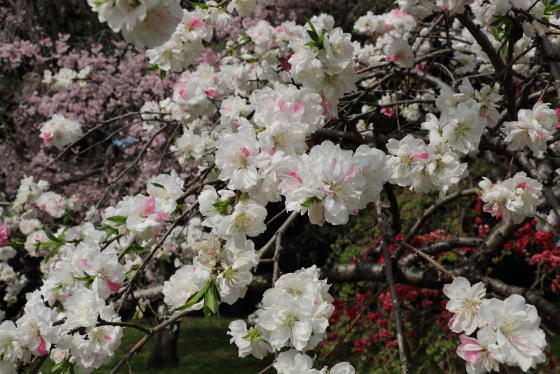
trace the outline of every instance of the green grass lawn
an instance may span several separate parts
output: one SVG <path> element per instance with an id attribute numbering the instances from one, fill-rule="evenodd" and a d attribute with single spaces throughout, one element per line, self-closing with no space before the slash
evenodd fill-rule
<path id="1" fill-rule="evenodd" d="M 270 354 L 266 359 L 259 360 L 251 356 L 242 358 L 238 357 L 236 345 L 229 343 L 228 326 L 232 319 L 224 318 L 183 318 L 181 325 L 178 345 L 179 367 L 159 370 L 146 370 L 146 364 L 154 343 L 155 338 L 147 342 L 139 354 L 132 359 L 131 363 L 134 374 L 153 374 L 157 373 L 174 374 L 257 374 L 272 362 L 274 356 Z M 120 348 L 116 351 L 116 355 L 112 362 L 94 371 L 93 374 L 104 374 L 109 372 L 124 356 L 144 334 L 136 329 L 126 327 Z M 50 374 L 53 361 L 47 360 L 41 370 L 44 374 Z M 126 363 L 118 372 L 124 374 L 129 373 Z"/>

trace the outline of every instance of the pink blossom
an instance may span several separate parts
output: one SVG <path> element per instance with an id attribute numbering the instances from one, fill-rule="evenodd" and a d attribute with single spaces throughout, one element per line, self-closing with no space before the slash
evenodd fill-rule
<path id="1" fill-rule="evenodd" d="M 9 228 L 7 226 L 2 223 L 0 223 L 0 247 L 2 247 L 6 246 L 8 242 L 8 238 L 11 232 Z"/>

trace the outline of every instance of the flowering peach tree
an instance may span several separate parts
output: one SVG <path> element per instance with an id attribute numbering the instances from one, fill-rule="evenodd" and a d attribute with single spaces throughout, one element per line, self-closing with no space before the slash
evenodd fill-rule
<path id="1" fill-rule="evenodd" d="M 6 39 L 0 51 L 4 79 L 33 62 L 35 84 L 18 99 L 0 146 L 4 159 L 0 209 L 0 287 L 3 295 L 0 331 L 0 373 L 38 373 L 46 360 L 54 361 L 54 373 L 89 373 L 112 360 L 126 328 L 140 329 L 145 335 L 111 370 L 114 374 L 125 364 L 131 373 L 135 356 L 148 340 L 198 309 L 208 316 L 220 314 L 221 304 L 235 304 L 251 288 L 260 288 L 262 298 L 252 315 L 229 324 L 229 335 L 240 356 L 276 357 L 262 372 L 273 370 L 281 374 L 355 374 L 353 362 L 331 362 L 349 332 L 333 338 L 329 326 L 339 319 L 344 300 L 333 299 L 332 283 L 375 282 L 377 291 L 362 298 L 354 310 L 350 329 L 364 316 L 374 324 L 384 319 L 367 308 L 378 299 L 391 314 L 393 331 L 379 330 L 375 339 L 393 338 L 402 374 L 415 371 L 408 363 L 402 316 L 403 291 L 422 286 L 421 305 L 431 307 L 433 293 L 442 290 L 447 298 L 445 320 L 467 373 L 499 372 L 501 366 L 516 366 L 525 372 L 546 361 L 547 334 L 541 328 L 541 319 L 560 324 L 560 311 L 552 301 L 559 285 L 560 250 L 554 243 L 560 209 L 558 108 L 560 35 L 559 5 L 543 0 L 397 0 L 398 6 L 384 14 L 360 13 L 351 30 L 343 30 L 329 14 L 281 19 L 272 16 L 281 0 L 245 0 L 189 2 L 174 0 L 88 0 L 89 11 L 125 40 L 80 49 L 68 35 L 31 41 Z M 375 226 L 379 233 L 362 259 L 329 266 L 310 266 L 284 273 L 280 262 L 291 225 L 343 226 L 362 211 L 372 213 L 376 219 L 359 236 Z M 476 197 L 476 236 L 439 234 L 422 243 L 423 225 L 443 206 Z M 506 250 L 527 254 L 527 263 L 538 268 L 531 288 L 521 288 L 491 275 L 491 266 Z M 421 194 L 433 200 L 403 232 L 398 197 Z M 152 328 L 123 320 L 122 309 L 131 306 L 141 318 L 158 295 L 164 301 Z M 316 349 L 334 342 L 330 353 L 314 359 Z M 157 263 L 165 259 L 174 269 L 169 275 Z M 16 24 L 18 20 L 4 11 L 0 20 Z M 25 127 L 34 129 L 29 137 L 22 136 Z"/>

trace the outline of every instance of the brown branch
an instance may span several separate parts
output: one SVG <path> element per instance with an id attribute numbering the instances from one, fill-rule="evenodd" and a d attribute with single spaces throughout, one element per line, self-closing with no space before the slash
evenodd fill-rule
<path id="1" fill-rule="evenodd" d="M 154 246 L 151 251 L 148 255 L 143 261 L 140 267 L 137 269 L 129 280 L 122 298 L 124 300 L 126 300 L 131 291 L 134 281 L 145 268 L 149 262 L 155 254 L 158 248 L 161 247 L 166 239 L 183 218 L 187 217 L 192 211 L 198 207 L 198 201 L 191 208 L 187 210 L 178 218 L 175 221 L 168 229 L 165 233 Z"/>
<path id="2" fill-rule="evenodd" d="M 385 239 L 392 242 L 403 246 L 411 250 L 416 254 L 419 255 L 427 261 L 429 262 L 441 272 L 453 279 L 455 279 L 455 276 L 453 275 L 431 257 L 420 250 L 408 244 L 390 237 L 391 236 L 387 236 Z"/>
<path id="3" fill-rule="evenodd" d="M 151 144 L 156 137 L 160 133 L 168 127 L 171 122 L 163 126 L 157 131 L 151 137 L 141 150 L 138 155 L 130 166 L 121 172 L 114 180 L 110 182 L 109 186 L 105 189 L 104 193 L 101 198 L 98 202 L 95 207 L 94 214 L 98 210 L 99 206 L 104 199 L 108 192 L 117 181 L 118 181 L 133 168 L 139 161 L 144 153 Z"/>
<path id="4" fill-rule="evenodd" d="M 554 84 L 556 88 L 557 92 L 557 96 L 560 97 L 560 71 L 558 66 L 556 62 L 550 58 L 554 55 L 554 51 L 552 48 L 543 28 L 539 23 L 539 20 L 533 20 L 532 24 L 535 29 L 536 33 L 538 34 L 542 41 L 543 48 L 545 52 L 545 56 L 549 63 L 550 72 L 554 80 Z"/>
<path id="5" fill-rule="evenodd" d="M 267 226 L 272 222 L 278 218 L 283 214 L 286 213 L 286 208 L 283 209 L 283 210 L 267 222 L 264 224 Z"/>
<path id="6" fill-rule="evenodd" d="M 109 374 L 114 374 L 127 362 L 129 362 L 133 355 L 138 353 L 140 350 L 146 343 L 149 340 L 160 331 L 164 329 L 179 319 L 182 318 L 191 311 L 183 311 L 174 315 L 159 325 L 149 331 L 143 338 L 138 341 L 135 345 L 115 367 L 111 370 Z"/>
<path id="7" fill-rule="evenodd" d="M 45 355 L 39 357 L 35 365 L 28 373 L 29 374 L 37 374 L 39 371 L 44 362 L 49 358 L 49 354 L 45 354 Z"/>
<path id="8" fill-rule="evenodd" d="M 408 364 L 404 346 L 404 342 L 400 317 L 401 319 L 401 312 L 394 284 L 391 257 L 389 253 L 387 242 L 387 232 L 384 220 L 383 221 L 382 204 L 379 199 L 376 203 L 377 217 L 378 223 L 383 237 L 382 242 L 384 256 L 386 265 L 385 267 L 387 280 L 389 285 L 394 314 L 398 348 L 402 374 L 407 374 L 408 370 Z"/>
<path id="9" fill-rule="evenodd" d="M 95 327 L 106 326 L 116 326 L 123 327 L 134 328 L 148 334 L 152 331 L 151 330 L 137 324 L 125 322 L 107 322 L 103 321 L 105 322 L 98 322 Z"/>
<path id="10" fill-rule="evenodd" d="M 423 225 L 431 215 L 435 213 L 438 209 L 449 202 L 461 197 L 472 196 L 477 194 L 477 188 L 470 188 L 472 189 L 462 190 L 449 195 L 442 199 L 438 200 L 427 209 L 424 212 L 409 231 L 405 238 L 402 242 L 409 243 L 420 230 Z M 400 254 L 403 251 L 400 248 L 396 251 Z"/>
<path id="11" fill-rule="evenodd" d="M 274 360 L 273 363 L 272 363 L 264 369 L 257 374 L 263 374 L 267 372 L 273 368 L 273 365 L 276 360 Z"/>
<path id="12" fill-rule="evenodd" d="M 101 246 L 100 252 L 102 252 L 112 243 L 116 240 L 117 240 L 125 235 L 125 233 L 123 233 L 115 236 L 107 241 L 106 240 L 106 244 L 102 247 Z"/>
<path id="13" fill-rule="evenodd" d="M 279 263 L 280 253 L 282 249 L 281 242 L 284 231 L 283 231 L 278 230 L 276 234 L 276 246 L 274 256 L 273 258 L 274 262 L 273 272 L 272 285 L 274 286 L 279 277 L 280 270 L 279 269 Z"/>
<path id="14" fill-rule="evenodd" d="M 491 42 L 481 28 L 480 25 L 475 24 L 473 20 L 465 13 L 454 15 L 460 22 L 471 34 L 486 54 L 495 68 L 500 71 L 506 70 L 506 66 L 499 53 L 494 47 Z M 515 91 L 515 85 L 513 79 L 513 75 L 507 75 L 501 80 L 504 87 L 504 92 L 506 99 L 508 116 L 510 121 L 514 121 L 517 119 L 517 115 Z"/>
<path id="15" fill-rule="evenodd" d="M 348 118 L 343 115 L 339 111 L 338 116 L 338 117 L 354 135 L 357 142 L 361 144 L 367 144 L 367 142 L 358 131 L 355 125 L 348 120 Z"/>
<path id="16" fill-rule="evenodd" d="M 286 220 L 283 225 L 279 228 L 269 241 L 258 251 L 259 259 L 262 259 L 270 255 L 270 251 L 275 243 L 277 243 L 276 239 L 278 235 L 283 235 L 297 218 L 299 216 L 299 212 L 295 211 L 290 214 L 290 215 Z"/>
<path id="17" fill-rule="evenodd" d="M 178 197 L 176 201 L 178 202 L 183 201 L 189 196 L 195 192 L 200 188 L 204 187 L 206 185 L 217 185 L 223 182 L 224 181 L 218 180 L 211 180 L 213 181 L 206 182 L 202 182 L 198 184 L 190 186 L 190 189 L 188 185 L 186 188 L 188 188 L 183 194 Z M 204 180 L 205 177 L 201 179 Z M 210 168 L 206 169 L 209 170 Z"/>
<path id="18" fill-rule="evenodd" d="M 486 244 L 483 238 L 471 237 L 457 237 L 439 241 L 434 243 L 432 243 L 421 249 L 424 254 L 433 255 L 457 248 L 477 248 Z M 413 265 L 419 261 L 418 256 L 411 254 L 399 259 L 398 265 L 404 267 L 408 267 Z"/>

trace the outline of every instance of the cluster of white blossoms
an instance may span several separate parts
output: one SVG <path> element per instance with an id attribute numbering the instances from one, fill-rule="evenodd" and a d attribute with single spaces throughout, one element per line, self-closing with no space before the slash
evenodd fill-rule
<path id="1" fill-rule="evenodd" d="M 550 103 L 537 102 L 534 106 L 532 110 L 521 109 L 518 113 L 518 121 L 509 122 L 505 122 L 502 130 L 506 136 L 505 141 L 509 144 L 508 148 L 511 150 L 522 150 L 526 146 L 530 148 L 535 154 L 546 151 L 547 145 L 547 141 L 551 139 L 554 132 L 556 132 L 558 121 L 558 117 L 555 110 L 550 108 Z"/>
<path id="2" fill-rule="evenodd" d="M 255 326 L 248 328 L 244 320 L 238 320 L 230 323 L 228 334 L 232 336 L 231 342 L 237 345 L 240 358 L 251 355 L 261 359 L 269 352 L 280 352 L 284 347 L 294 348 L 287 351 L 281 352 L 274 365 L 278 373 L 283 374 L 301 373 L 306 374 L 325 373 L 327 369 L 318 370 L 312 368 L 313 360 L 303 352 L 314 348 L 325 339 L 330 317 L 335 310 L 332 304 L 333 298 L 328 292 L 330 285 L 324 280 L 319 280 L 319 268 L 313 267 L 282 275 L 276 282 L 273 288 L 267 290 L 263 296 L 262 308 L 256 311 L 252 322 Z M 340 363 L 331 369 L 330 373 L 353 374 L 355 370 L 347 363 Z"/>
<path id="3" fill-rule="evenodd" d="M 24 246 L 32 256 L 44 257 L 40 269 L 43 274 L 43 284 L 38 291 L 27 295 L 28 302 L 21 318 L 14 323 L 8 320 L 0 325 L 0 366 L 2 373 L 15 374 L 17 363 L 29 363 L 33 356 L 48 355 L 57 364 L 72 366 L 76 373 L 86 374 L 112 359 L 122 337 L 122 327 L 118 326 L 120 318 L 107 299 L 120 290 L 127 276 L 133 274 L 142 262 L 142 254 L 124 253 L 132 248 L 137 252 L 142 252 L 137 243 L 152 244 L 158 237 L 167 215 L 173 216 L 177 208 L 177 199 L 182 192 L 183 180 L 173 173 L 160 175 L 150 179 L 147 189 L 149 196 L 127 196 L 114 208 L 109 208 L 103 215 L 109 225 L 98 228 L 89 222 L 69 227 L 61 226 L 53 232 L 39 220 L 37 208 L 50 212 L 49 204 L 62 204 L 61 211 L 80 208 L 74 198 L 66 199 L 48 190 L 48 183 L 42 181 L 35 183 L 31 177 L 23 179 L 12 209 L 13 215 L 4 216 L 0 228 L 0 244 L 5 245 L 12 230 L 18 230 L 27 236 Z M 161 259 L 168 258 L 170 253 L 176 254 L 175 267 L 183 266 L 182 261 L 188 261 L 190 251 L 204 236 L 199 218 L 189 221 L 187 241 L 181 239 L 184 227 L 175 227 L 154 257 Z M 251 273 L 240 271 L 252 268 L 257 262 L 252 248 L 245 263 L 238 250 L 231 250 L 233 261 L 220 279 L 220 287 L 225 290 L 223 300 L 234 302 L 242 291 L 233 285 L 242 282 L 245 287 L 251 279 Z M 18 294 L 27 283 L 26 277 L 14 271 L 8 262 L 17 252 L 10 246 L 0 248 L 0 281 L 6 282 L 4 301 L 16 302 Z M 148 265 L 146 271 L 147 279 L 158 279 L 153 266 Z M 121 238 L 107 242 L 109 238 L 121 234 Z M 54 218 L 61 218 L 57 213 Z"/>
<path id="4" fill-rule="evenodd" d="M 171 98 L 167 98 L 158 102 L 150 101 L 146 102 L 140 109 L 141 116 L 144 122 L 142 124 L 143 129 L 150 133 L 151 133 L 160 128 L 162 122 L 172 120 L 171 114 L 171 110 L 173 103 Z"/>
<path id="5" fill-rule="evenodd" d="M 393 155 L 388 162 L 392 170 L 390 182 L 403 186 L 409 186 L 417 192 L 429 192 L 431 188 L 439 189 L 441 197 L 445 196 L 449 188 L 468 175 L 467 163 L 460 163 L 461 155 L 477 149 L 488 117 L 492 118 L 499 96 L 488 93 L 486 87 L 481 91 L 475 91 L 466 79 L 460 88 L 462 93 L 454 93 L 448 88 L 443 89 L 436 102 L 441 111 L 441 115 L 439 119 L 432 113 L 427 113 L 426 122 L 422 123 L 422 128 L 429 131 L 429 145 L 420 139 L 415 139 L 411 134 L 399 141 L 391 138 L 387 145 L 388 152 Z"/>
<path id="6" fill-rule="evenodd" d="M 520 172 L 500 183 L 492 183 L 488 178 L 484 178 L 478 185 L 482 190 L 481 199 L 486 203 L 483 207 L 484 211 L 493 214 L 491 215 L 506 222 L 511 219 L 514 223 L 521 223 L 527 217 L 531 217 L 535 216 L 539 198 L 541 197 L 543 187 L 541 183 L 528 177 L 525 172 Z"/>
<path id="7" fill-rule="evenodd" d="M 252 280 L 251 270 L 258 264 L 258 257 L 255 251 L 253 242 L 249 239 L 244 246 L 238 247 L 233 240 L 224 241 L 215 237 L 210 238 L 197 244 L 198 254 L 193 260 L 193 265 L 186 265 L 177 270 L 175 274 L 171 276 L 170 280 L 165 282 L 163 287 L 164 301 L 172 309 L 181 308 L 186 304 L 189 298 L 205 288 L 211 283 L 215 285 L 219 298 L 218 302 L 224 302 L 231 305 L 239 299 L 244 297 L 248 286 Z M 185 309 L 189 310 L 197 310 L 207 306 L 209 301 L 205 294 L 205 300 L 200 300 Z"/>
<path id="8" fill-rule="evenodd" d="M 313 363 L 313 359 L 304 353 L 301 353 L 294 349 L 280 353 L 272 366 L 277 370 L 278 374 L 355 374 L 355 369 L 347 362 L 341 362 L 329 369 L 325 367 L 321 369 L 312 369 Z"/>
<path id="9" fill-rule="evenodd" d="M 80 122 L 70 120 L 59 114 L 55 114 L 50 120 L 44 123 L 40 130 L 40 136 L 46 146 L 54 146 L 60 149 L 78 140 L 83 134 Z"/>
<path id="10" fill-rule="evenodd" d="M 452 15 L 465 12 L 465 5 L 472 4 L 473 2 L 478 3 L 483 3 L 479 0 L 407 0 L 398 0 L 398 4 L 401 9 L 406 12 L 423 17 L 424 17 L 434 12 L 441 11 L 447 14 Z M 507 8 L 507 4 L 508 0 L 500 0 L 492 3 L 505 3 Z M 517 0 L 517 2 L 524 1 L 532 1 L 530 0 Z"/>
<path id="11" fill-rule="evenodd" d="M 108 26 L 115 32 L 121 31 L 123 36 L 126 41 L 132 43 L 138 48 L 159 46 L 169 39 L 175 30 L 181 19 L 183 11 L 179 0 L 88 0 L 88 2 L 94 12 L 98 13 L 99 22 L 107 22 Z"/>
<path id="12" fill-rule="evenodd" d="M 268 5 L 274 0 L 231 0 L 226 9 L 230 12 L 237 11 L 238 14 L 243 17 L 247 17 L 257 10 L 257 4 Z"/>
<path id="13" fill-rule="evenodd" d="M 558 220 L 554 211 L 555 210 L 551 210 L 550 209 L 549 214 L 536 213 L 536 215 L 535 215 L 537 223 L 535 228 L 537 231 L 541 230 L 546 232 L 550 232 L 557 224 L 558 226 Z"/>
<path id="14" fill-rule="evenodd" d="M 56 247 L 48 250 L 50 255 L 41 266 L 45 276 L 43 285 L 40 290 L 27 294 L 28 301 L 25 307 L 23 316 L 14 323 L 9 320 L 0 325 L 0 355 L 3 359 L 6 371 L 1 372 L 10 374 L 16 373 L 14 364 L 20 360 L 25 363 L 29 362 L 33 356 L 43 356 L 48 354 L 55 363 L 67 361 L 75 366 L 77 373 L 88 373 L 111 359 L 122 338 L 122 328 L 117 326 L 96 326 L 99 319 L 106 322 L 117 322 L 121 319 L 116 315 L 112 304 L 107 305 L 105 301 L 112 293 L 118 291 L 125 277 L 123 265 L 119 264 L 114 244 L 101 251 L 100 243 L 105 239 L 105 233 L 95 229 L 90 222 L 85 225 L 68 229 L 55 236 L 49 232 L 46 239 L 51 241 L 36 244 Z"/>
<path id="15" fill-rule="evenodd" d="M 165 224 L 166 219 L 176 213 L 177 203 L 177 199 L 183 192 L 184 181 L 174 171 L 170 174 L 161 174 L 156 177 L 151 178 L 148 182 L 147 189 L 148 196 L 140 194 L 133 196 L 126 196 L 114 207 L 110 207 L 105 210 L 103 214 L 103 220 L 105 224 L 117 231 L 123 236 L 121 239 L 128 243 L 136 242 L 138 245 L 143 246 L 153 244 L 160 235 Z"/>
<path id="16" fill-rule="evenodd" d="M 461 13 L 468 2 L 479 19 L 485 11 L 503 15 L 512 6 L 528 10 L 530 1 L 398 0 L 402 8 L 377 17 L 369 13 L 354 25 L 357 31 L 376 38 L 375 45 L 355 42 L 327 15 L 313 16 L 305 26 L 286 21 L 276 28 L 265 20 L 254 23 L 235 43 L 227 42 L 226 52 L 216 64 L 201 63 L 195 69 L 186 70 L 203 52 L 203 42 L 212 39 L 212 24 L 229 25 L 235 13 L 246 17 L 270 0 L 232 0 L 229 4 L 210 1 L 198 4 L 192 12 L 181 9 L 178 0 L 87 0 L 101 20 L 138 47 L 148 46 L 150 62 L 165 71 L 183 72 L 175 82 L 172 96 L 157 102 L 146 102 L 141 111 L 144 131 L 152 133 L 161 128 L 160 121 L 181 123 L 183 132 L 170 148 L 184 171 L 193 163 L 210 179 L 219 179 L 203 188 L 197 200 L 182 201 L 185 181 L 175 171 L 150 178 L 145 193 L 126 197 L 102 213 L 101 228 L 89 223 L 52 230 L 40 220 L 40 209 L 56 220 L 81 207 L 79 199 L 48 192 L 48 183 L 24 177 L 12 207 L 13 216 L 3 218 L 2 225 L 25 235 L 24 247 L 31 256 L 43 257 L 41 268 L 44 278 L 41 290 L 29 295 L 25 313 L 19 321 L 0 324 L 0 372 L 15 373 L 15 363 L 50 353 L 54 362 L 72 364 L 79 373 L 88 373 L 110 359 L 120 343 L 123 328 L 109 323 L 121 321 L 108 298 L 122 289 L 127 277 L 141 269 L 149 282 L 163 283 L 164 302 L 174 311 L 203 309 L 206 314 L 217 313 L 220 302 L 231 304 L 244 297 L 259 259 L 252 240 L 266 231 L 267 203 L 280 202 L 291 212 L 307 213 L 312 224 L 341 224 L 379 198 L 385 182 L 409 187 L 416 192 L 439 191 L 442 198 L 468 174 L 467 164 L 460 161 L 464 155 L 477 150 L 485 127 L 495 125 L 500 119 L 498 86 L 476 89 L 464 78 L 457 93 L 444 84 L 438 97 L 430 88 L 410 96 L 425 103 L 398 108 L 399 114 L 409 122 L 420 122 L 422 107 L 428 114 L 420 127 L 428 132 L 428 141 L 409 135 L 387 141 L 388 154 L 364 144 L 352 151 L 326 140 L 316 145 L 312 136 L 327 120 L 338 116 L 338 99 L 356 90 L 357 72 L 384 59 L 401 67 L 426 71 L 426 62 L 414 66 L 415 58 L 431 52 L 427 28 L 416 36 L 412 48 L 407 41 L 416 22 L 412 16 L 442 10 L 449 14 Z M 230 334 L 241 355 L 262 358 L 269 352 L 280 353 L 273 367 L 281 374 L 354 374 L 354 369 L 346 362 L 330 368 L 313 368 L 313 359 L 304 353 L 325 340 L 329 318 L 334 310 L 327 280 L 319 280 L 319 270 L 314 267 L 281 276 L 271 289 L 267 290 L 250 328 L 241 320 L 230 323 Z M 504 301 L 486 300 L 483 285 L 472 286 L 462 277 L 444 289 L 451 300 L 446 307 L 455 314 L 450 323 L 452 331 L 472 334 L 478 329 L 478 340 L 464 335 L 457 353 L 468 361 L 468 373 L 488 372 L 503 363 L 527 369 L 543 360 L 544 338 L 534 306 L 527 306 L 521 296 L 512 296 Z M 503 220 L 518 222 L 535 215 L 543 185 L 520 172 L 512 178 L 495 185 L 485 178 L 481 183 L 484 210 Z M 532 110 L 520 110 L 518 121 L 506 123 L 503 129 L 513 151 L 527 146 L 535 152 L 546 149 L 546 141 L 551 138 L 558 117 L 547 104 L 537 103 Z M 473 72 L 480 60 L 480 73 L 492 72 L 490 61 L 465 28 L 451 27 L 449 31 L 460 73 Z M 62 148 L 83 136 L 80 124 L 57 114 L 40 129 L 45 144 Z M 8 264 L 15 250 L 4 242 L 0 248 L 0 280 L 7 282 L 5 301 L 13 301 L 28 281 Z M 77 72 L 63 68 L 54 76 L 46 70 L 45 81 L 63 89 L 83 84 L 90 69 Z M 387 93 L 381 97 L 381 114 L 389 118 L 397 115 L 398 95 Z M 198 203 L 202 217 L 190 217 L 184 227 L 177 225 L 161 240 L 169 225 Z M 149 258 L 173 260 L 176 272 L 168 281 Z M 532 42 L 526 34 L 514 47 L 514 59 Z M 556 224 L 555 216 L 542 217 L 542 228 Z M 163 240 L 150 257 L 141 251 Z M 499 47 L 489 25 L 483 32 Z M 374 114 L 377 109 L 365 104 L 361 112 Z M 376 77 L 360 82 L 364 88 L 378 81 Z M 525 63 L 530 54 L 516 61 L 515 68 Z M 377 135 L 364 120 L 362 127 Z M 540 2 L 530 11 L 540 13 Z M 5 229 L 0 243 L 10 235 Z M 216 182 L 228 186 L 215 189 Z M 138 306 L 140 316 L 146 302 Z"/>
<path id="17" fill-rule="evenodd" d="M 286 200 L 286 207 L 288 211 L 308 212 L 312 223 L 322 225 L 325 221 L 335 224 L 343 224 L 347 222 L 349 214 L 355 214 L 369 203 L 379 198 L 383 183 L 389 179 L 389 170 L 386 166 L 386 155 L 381 151 L 362 145 L 355 152 L 342 150 L 340 146 L 328 141 L 314 147 L 306 154 L 300 154 L 306 147 L 304 140 L 305 132 L 296 125 L 292 125 L 284 112 L 273 115 L 272 121 L 278 120 L 257 135 L 254 127 L 245 119 L 239 118 L 240 126 L 237 133 L 225 131 L 216 144 L 216 164 L 221 170 L 220 179 L 229 180 L 228 188 L 247 192 L 249 196 L 265 206 L 269 201 L 280 201 L 283 195 Z M 304 106 L 300 102 L 302 112 Z"/>
<path id="18" fill-rule="evenodd" d="M 7 286 L 2 300 L 14 303 L 17 299 L 17 296 L 21 290 L 27 283 L 27 279 L 25 275 L 21 275 L 12 268 L 12 266 L 7 262 L 16 256 L 17 252 L 12 246 L 8 245 L 8 238 L 11 233 L 9 226 L 9 222 L 4 223 L 0 221 L 0 281 L 5 282 Z M 2 310 L 0 310 L 0 321 L 3 320 Z"/>
<path id="19" fill-rule="evenodd" d="M 289 44 L 294 52 L 287 62 L 291 65 L 289 72 L 290 76 L 295 82 L 312 89 L 321 95 L 326 115 L 333 117 L 338 117 L 338 99 L 348 93 L 356 90 L 355 82 L 357 78 L 353 62 L 354 48 L 351 41 L 351 34 L 343 32 L 341 28 L 325 29 L 317 28 L 311 20 L 308 26 L 312 29 L 307 31 L 299 38 L 293 39 Z"/>
<path id="20" fill-rule="evenodd" d="M 368 35 L 373 35 L 377 34 L 382 35 L 388 33 L 393 35 L 398 38 L 405 37 L 410 31 L 416 27 L 417 23 L 413 16 L 404 12 L 400 9 L 393 9 L 387 13 L 379 15 L 375 15 L 370 11 L 365 15 L 358 18 L 354 25 L 354 29 L 358 32 Z"/>
<path id="21" fill-rule="evenodd" d="M 32 236 L 36 236 L 36 233 L 44 233 L 41 229 L 43 225 L 38 219 L 38 209 L 46 213 L 53 218 L 62 218 L 67 211 L 77 211 L 81 209 L 82 205 L 81 200 L 74 195 L 68 198 L 54 192 L 48 191 L 49 187 L 48 182 L 41 180 L 37 183 L 33 182 L 33 177 L 24 177 L 21 181 L 16 197 L 12 205 L 12 211 L 14 215 L 8 218 L 9 222 L 16 227 L 25 235 Z M 35 256 L 34 243 L 31 247 L 25 246 L 29 251 L 31 255 Z"/>
<path id="22" fill-rule="evenodd" d="M 459 51 L 454 52 L 452 63 L 455 65 L 460 64 L 463 65 L 455 69 L 456 74 L 462 74 L 469 73 L 474 71 L 476 67 L 476 55 L 474 54 L 464 53 Z"/>
<path id="23" fill-rule="evenodd" d="M 197 7 L 193 13 L 183 9 L 183 16 L 169 40 L 161 45 L 147 51 L 151 64 L 156 65 L 163 71 L 183 72 L 188 66 L 195 63 L 195 59 L 199 58 L 203 49 L 203 41 L 211 41 L 213 34 L 213 29 L 210 23 L 214 21 L 210 13 Z"/>
<path id="24" fill-rule="evenodd" d="M 83 87 L 81 88 L 88 86 L 86 81 L 89 77 L 89 74 L 91 70 L 90 66 L 86 66 L 86 67 L 78 72 L 68 68 L 64 67 L 60 69 L 58 73 L 53 76 L 51 70 L 44 70 L 44 78 L 42 82 L 46 84 L 54 84 L 55 87 L 60 90 L 68 89 L 74 87 Z"/>
<path id="25" fill-rule="evenodd" d="M 514 294 L 504 300 L 492 299 L 484 299 L 486 292 L 484 284 L 478 283 L 472 286 L 468 280 L 462 277 L 457 277 L 452 283 L 444 287 L 444 293 L 450 300 L 445 308 L 454 314 L 449 323 L 449 327 L 456 333 L 465 332 L 460 338 L 462 343 L 457 349 L 457 354 L 467 362 L 467 373 L 472 374 L 480 374 L 493 371 L 499 371 L 499 364 L 514 365 L 526 371 L 545 361 L 544 349 L 547 345 L 544 332 L 539 328 L 540 320 L 535 307 L 527 304 L 522 296 Z M 477 328 L 476 338 L 468 336 L 474 333 Z"/>

